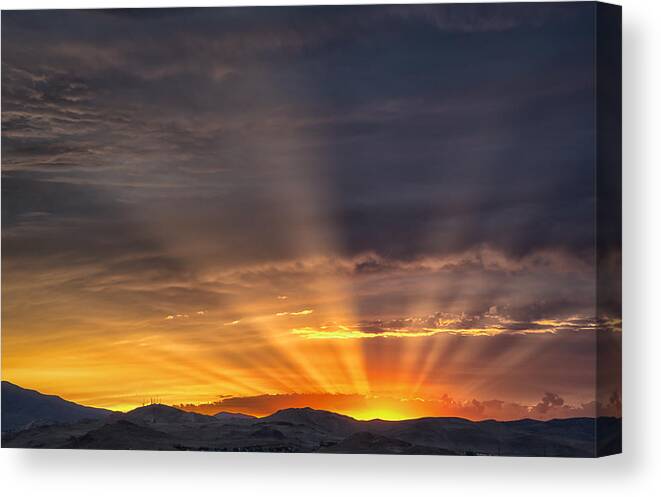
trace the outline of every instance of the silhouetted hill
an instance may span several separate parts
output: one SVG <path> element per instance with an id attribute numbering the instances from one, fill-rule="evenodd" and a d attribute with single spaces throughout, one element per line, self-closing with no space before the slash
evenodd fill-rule
<path id="1" fill-rule="evenodd" d="M 290 423 L 294 425 L 301 425 L 315 429 L 317 429 L 322 432 L 339 436 L 346 436 L 355 432 L 360 429 L 359 422 L 351 417 L 327 411 L 314 409 L 307 407 L 305 408 L 290 408 L 281 410 L 269 416 L 260 419 L 259 422 L 264 423 Z"/>
<path id="2" fill-rule="evenodd" d="M 169 434 L 150 428 L 132 423 L 123 419 L 116 421 L 105 424 L 98 428 L 92 430 L 80 437 L 71 437 L 65 448 L 101 449 L 116 450 L 132 449 L 137 450 L 172 450 Z"/>
<path id="3" fill-rule="evenodd" d="M 284 409 L 264 418 L 232 413 L 220 413 L 215 416 L 202 415 L 159 404 L 136 408 L 128 413 L 105 414 L 94 419 L 75 420 L 58 424 L 42 425 L 37 423 L 12 433 L 3 433 L 2 444 L 6 447 L 171 450 L 292 452 L 371 453 L 396 454 L 440 454 L 593 457 L 599 454 L 614 453 L 620 448 L 621 419 L 612 418 L 579 418 L 542 421 L 527 419 L 505 422 L 490 420 L 476 422 L 459 418 L 426 418 L 398 421 L 360 421 L 344 415 L 308 408 Z M 75 410 L 75 414 L 88 413 L 84 408 L 55 397 L 59 402 L 40 404 L 43 419 L 57 419 L 63 403 L 83 410 Z M 45 397 L 34 391 L 28 398 Z M 599 443 L 596 442 L 597 425 L 599 429 Z M 5 414 L 3 383 L 3 421 Z"/>
<path id="4" fill-rule="evenodd" d="M 100 419 L 109 415 L 113 411 L 83 406 L 63 399 L 54 395 L 46 395 L 34 390 L 25 389 L 6 381 L 2 381 L 1 391 L 2 399 L 2 410 L 1 419 L 3 432 L 14 431 L 36 425 L 59 423 L 71 423 L 86 419 Z"/>
<path id="5" fill-rule="evenodd" d="M 227 422 L 253 422 L 258 419 L 257 417 L 240 413 L 220 412 L 213 416 L 220 421 Z"/>
<path id="6" fill-rule="evenodd" d="M 371 454 L 409 454 L 438 455 L 457 455 L 460 453 L 444 449 L 433 447 L 415 445 L 405 441 L 394 439 L 368 432 L 359 432 L 351 435 L 337 444 L 323 448 L 318 452 L 338 453 Z"/>
<path id="7" fill-rule="evenodd" d="M 216 417 L 185 411 L 169 406 L 161 404 L 152 404 L 132 410 L 126 413 L 114 413 L 110 420 L 117 420 L 121 419 L 135 423 L 208 423 L 217 421 Z"/>

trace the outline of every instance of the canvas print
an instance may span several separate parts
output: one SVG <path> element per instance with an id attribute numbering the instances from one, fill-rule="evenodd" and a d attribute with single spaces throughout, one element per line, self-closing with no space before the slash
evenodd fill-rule
<path id="1" fill-rule="evenodd" d="M 594 457 L 621 452 L 621 88 L 620 7 L 594 2 L 3 11 L 2 18 L 2 448 L 27 448 Z"/>

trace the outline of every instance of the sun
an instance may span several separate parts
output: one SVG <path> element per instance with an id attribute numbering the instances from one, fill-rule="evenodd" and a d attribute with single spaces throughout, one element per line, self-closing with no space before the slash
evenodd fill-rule
<path id="1" fill-rule="evenodd" d="M 348 413 L 350 416 L 356 419 L 365 421 L 377 419 L 389 421 L 397 421 L 411 418 L 411 416 L 397 410 L 380 408 L 373 408 L 375 409 L 370 409 Z"/>
<path id="2" fill-rule="evenodd" d="M 395 399 L 380 397 L 382 398 L 373 398 L 368 400 L 368 405 L 357 406 L 344 413 L 358 420 L 372 420 L 377 419 L 389 421 L 397 421 L 421 417 L 416 413 L 403 403 Z"/>

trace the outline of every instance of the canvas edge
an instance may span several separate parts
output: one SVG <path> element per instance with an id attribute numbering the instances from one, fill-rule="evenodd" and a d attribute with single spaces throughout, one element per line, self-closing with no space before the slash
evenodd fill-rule
<path id="1" fill-rule="evenodd" d="M 613 323 L 622 320 L 621 299 L 622 220 L 622 7 L 617 5 L 595 2 L 595 9 L 595 149 L 595 161 L 596 217 L 595 221 L 596 309 L 597 334 L 596 341 L 596 401 L 595 458 L 622 453 L 622 421 L 613 423 L 611 418 L 606 417 L 606 406 L 618 405 L 621 413 L 622 383 L 622 342 L 621 329 L 614 329 Z"/>

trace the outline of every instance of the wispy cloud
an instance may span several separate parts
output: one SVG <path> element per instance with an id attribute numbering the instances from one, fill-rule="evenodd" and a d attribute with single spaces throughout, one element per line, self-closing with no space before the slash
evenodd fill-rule
<path id="1" fill-rule="evenodd" d="M 294 316 L 304 316 L 312 314 L 315 311 L 311 309 L 303 309 L 303 310 L 295 312 L 290 312 L 289 315 Z"/>
<path id="2" fill-rule="evenodd" d="M 503 334 L 552 334 L 570 332 L 621 331 L 621 320 L 596 320 L 588 316 L 573 316 L 563 319 L 545 319 L 526 321 L 520 321 L 496 314 L 495 305 L 487 313 L 476 315 L 440 313 L 425 317 L 410 317 L 385 321 L 365 321 L 350 325 L 333 323 L 315 327 L 299 327 L 291 329 L 291 333 L 310 339 L 356 339 L 429 337 L 439 334 L 448 334 L 478 336 L 493 336 Z"/>
<path id="3" fill-rule="evenodd" d="M 169 315 L 165 318 L 166 320 L 183 319 L 188 319 L 190 316 L 187 314 L 172 314 L 174 315 Z"/>

